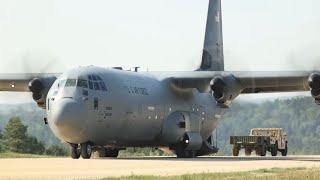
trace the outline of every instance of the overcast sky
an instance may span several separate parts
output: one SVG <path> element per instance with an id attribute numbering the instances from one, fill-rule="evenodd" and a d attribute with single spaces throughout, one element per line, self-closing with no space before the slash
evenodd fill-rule
<path id="1" fill-rule="evenodd" d="M 0 0 L 0 73 L 35 72 L 60 72 L 70 68 L 82 65 L 113 66 L 139 66 L 148 67 L 152 70 L 191 70 L 196 68 L 200 63 L 206 19 L 208 0 L 49 0 Z M 267 0 L 263 1 L 251 0 L 223 0 L 222 4 L 225 57 L 226 70 L 310 70 L 316 68 L 320 69 L 320 0 Z"/>

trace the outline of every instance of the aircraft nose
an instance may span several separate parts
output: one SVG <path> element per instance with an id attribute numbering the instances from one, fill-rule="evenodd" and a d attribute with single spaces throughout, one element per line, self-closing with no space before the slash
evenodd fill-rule
<path id="1" fill-rule="evenodd" d="M 83 104 L 76 101 L 70 98 L 63 98 L 56 102 L 55 106 L 52 111 L 52 117 L 51 119 L 55 127 L 58 131 L 60 135 L 61 136 L 65 139 L 69 141 L 70 141 L 76 137 L 80 137 L 84 130 L 86 126 L 85 127 L 86 117 L 86 112 Z"/>

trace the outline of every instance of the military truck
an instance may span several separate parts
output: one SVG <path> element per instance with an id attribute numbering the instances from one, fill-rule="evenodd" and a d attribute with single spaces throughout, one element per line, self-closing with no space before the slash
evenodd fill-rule
<path id="1" fill-rule="evenodd" d="M 273 156 L 277 156 L 279 150 L 280 153 L 281 151 L 282 156 L 286 156 L 288 151 L 288 146 L 287 136 L 285 132 L 282 128 L 253 128 L 255 129 L 251 129 L 250 134 L 249 136 L 231 136 L 230 139 L 230 144 L 233 145 L 233 156 L 237 156 L 239 155 L 239 151 L 243 148 L 245 149 L 245 154 L 246 156 L 250 156 L 253 150 L 254 151 L 255 151 L 257 156 L 266 156 L 267 151 L 271 152 L 272 157 Z"/>

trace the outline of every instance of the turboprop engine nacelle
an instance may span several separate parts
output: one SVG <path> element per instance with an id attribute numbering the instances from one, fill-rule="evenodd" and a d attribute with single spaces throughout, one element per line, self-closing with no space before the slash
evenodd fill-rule
<path id="1" fill-rule="evenodd" d="M 44 108 L 46 107 L 46 100 L 47 94 L 56 79 L 56 77 L 52 76 L 53 77 L 49 77 L 35 78 L 34 79 L 30 81 L 28 86 L 30 91 L 32 92 L 32 96 L 33 98 L 37 103 L 39 107 Z"/>
<path id="2" fill-rule="evenodd" d="M 211 89 L 213 93 L 213 95 L 219 106 L 225 107 L 229 107 L 229 106 L 234 99 L 240 94 L 242 89 L 241 86 L 240 82 L 232 75 L 228 75 L 226 76 L 222 76 L 216 77 L 212 80 L 211 85 Z"/>
<path id="3" fill-rule="evenodd" d="M 320 74 L 318 73 L 315 73 L 311 74 L 308 80 L 309 87 L 311 88 L 311 94 L 317 104 L 320 105 Z"/>

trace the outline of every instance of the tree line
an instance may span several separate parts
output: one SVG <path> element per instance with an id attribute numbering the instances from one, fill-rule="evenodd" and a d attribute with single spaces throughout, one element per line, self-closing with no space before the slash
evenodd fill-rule
<path id="1" fill-rule="evenodd" d="M 43 155 L 58 156 L 64 156 L 68 155 L 68 151 L 64 147 L 57 145 L 50 145 L 50 146 L 46 148 L 43 142 L 39 141 L 36 137 L 28 135 L 27 132 L 28 127 L 24 125 L 21 121 L 19 117 L 12 117 L 8 122 L 4 129 L 3 134 L 0 130 L 0 152 L 8 152 L 23 153 Z"/>

